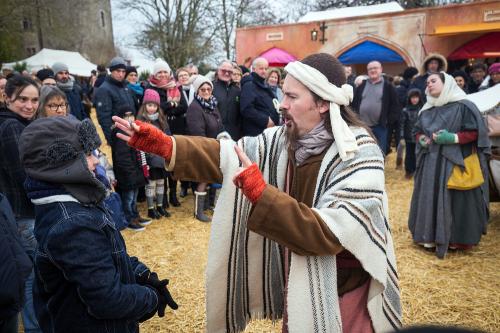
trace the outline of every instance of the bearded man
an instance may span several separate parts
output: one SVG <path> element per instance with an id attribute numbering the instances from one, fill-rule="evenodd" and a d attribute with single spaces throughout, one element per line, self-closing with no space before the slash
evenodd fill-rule
<path id="1" fill-rule="evenodd" d="M 352 87 L 347 85 L 343 65 L 329 54 L 315 54 L 286 66 L 287 75 L 283 88 L 285 96 L 281 105 L 286 125 L 269 128 L 257 137 L 244 137 L 236 143 L 229 139 L 214 140 L 203 138 L 178 136 L 170 137 L 139 121 L 131 123 L 114 116 L 115 123 L 128 135 L 118 135 L 135 148 L 161 155 L 167 159 L 167 168 L 178 178 L 202 182 L 223 183 L 213 218 L 206 275 L 207 332 L 241 332 L 252 318 L 283 319 L 283 332 L 382 332 L 391 331 L 401 326 L 400 297 L 392 239 L 388 223 L 387 200 L 384 184 L 384 158 L 377 144 L 366 127 L 348 107 L 352 97 Z"/>
<path id="2" fill-rule="evenodd" d="M 67 98 L 69 106 L 70 113 L 78 119 L 82 120 L 89 117 L 89 116 L 86 112 L 82 102 L 83 98 L 82 89 L 72 76 L 70 74 L 68 67 L 65 63 L 57 62 L 52 65 L 52 70 L 55 75 L 55 79 L 57 87 L 62 90 L 65 94 Z"/>

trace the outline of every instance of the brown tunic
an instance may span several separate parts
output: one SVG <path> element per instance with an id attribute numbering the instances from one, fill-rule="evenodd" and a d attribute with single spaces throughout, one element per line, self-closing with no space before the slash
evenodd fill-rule
<path id="1" fill-rule="evenodd" d="M 250 230 L 274 241 L 300 255 L 316 256 L 327 255 L 341 255 L 349 257 L 349 253 L 341 245 L 338 240 L 318 214 L 311 208 L 313 200 L 316 183 L 324 153 L 309 158 L 298 168 L 292 158 L 288 164 L 292 166 L 291 175 L 290 194 L 281 191 L 272 185 L 267 185 L 260 200 L 254 206 L 246 225 Z M 220 167 L 220 146 L 217 140 L 198 137 L 175 136 L 175 142 L 174 155 L 172 159 L 173 169 L 173 176 L 177 179 L 213 183 L 222 183 L 223 177 Z M 338 294 L 342 295 L 362 285 L 368 280 L 369 274 L 360 267 L 353 268 L 339 267 L 337 274 Z"/>

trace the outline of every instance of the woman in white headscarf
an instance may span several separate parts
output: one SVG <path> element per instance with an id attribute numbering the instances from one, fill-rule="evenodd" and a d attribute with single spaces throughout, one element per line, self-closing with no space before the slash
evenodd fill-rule
<path id="1" fill-rule="evenodd" d="M 453 78 L 444 72 L 429 74 L 426 87 L 427 102 L 420 111 L 415 130 L 417 146 L 417 169 L 415 175 L 415 183 L 409 219 L 409 226 L 415 242 L 429 249 L 434 249 L 438 258 L 443 258 L 449 249 L 469 249 L 478 244 L 482 235 L 486 230 L 489 213 L 488 184 L 488 172 L 485 155 L 489 153 L 489 142 L 486 129 L 478 109 L 473 103 L 464 99 L 466 95 L 458 86 Z M 468 182 L 470 189 L 456 189 L 449 180 L 455 166 L 459 166 L 463 171 L 464 159 L 476 153 L 480 161 L 476 165 L 476 170 L 480 171 L 485 181 L 481 184 Z"/>

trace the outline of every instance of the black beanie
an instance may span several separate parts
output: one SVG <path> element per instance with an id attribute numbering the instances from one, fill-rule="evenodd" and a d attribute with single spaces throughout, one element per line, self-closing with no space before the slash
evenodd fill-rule
<path id="1" fill-rule="evenodd" d="M 126 73 L 125 77 L 127 77 L 130 73 L 134 72 L 134 73 L 138 74 L 136 67 L 132 66 L 127 66 L 126 69 Z"/>
<path id="2" fill-rule="evenodd" d="M 464 71 L 460 70 L 457 70 L 453 72 L 452 75 L 454 78 L 458 77 L 462 77 L 467 83 L 468 77 L 468 76 Z"/>
<path id="3" fill-rule="evenodd" d="M 51 69 L 47 68 L 43 69 L 42 69 L 37 72 L 36 75 L 39 80 L 43 82 L 46 79 L 50 78 L 54 79 L 55 77 L 54 73 Z"/>
<path id="4" fill-rule="evenodd" d="M 405 69 L 402 76 L 403 76 L 403 79 L 408 80 L 412 79 L 417 73 L 418 75 L 418 69 L 414 67 L 409 67 Z"/>

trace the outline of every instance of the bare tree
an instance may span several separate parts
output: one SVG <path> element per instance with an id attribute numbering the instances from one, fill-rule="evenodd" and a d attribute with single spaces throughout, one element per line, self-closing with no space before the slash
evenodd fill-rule
<path id="1" fill-rule="evenodd" d="M 284 22 L 284 18 L 278 17 L 275 8 L 271 7 L 269 2 L 262 0 L 221 0 L 217 8 L 219 24 L 217 33 L 218 39 L 222 44 L 226 58 L 231 60 L 234 56 L 235 46 L 235 33 L 237 28 L 252 25 L 266 25 Z"/>
<path id="2" fill-rule="evenodd" d="M 121 0 L 121 7 L 131 9 L 144 17 L 142 27 L 136 39 L 136 46 L 142 49 L 148 50 L 156 57 L 161 57 L 167 60 L 173 68 L 177 68 L 189 62 L 198 62 L 212 52 L 211 46 L 215 37 L 217 24 L 213 19 L 215 12 L 213 4 L 215 0 L 144 0 L 139 2 L 134 0 Z"/>

